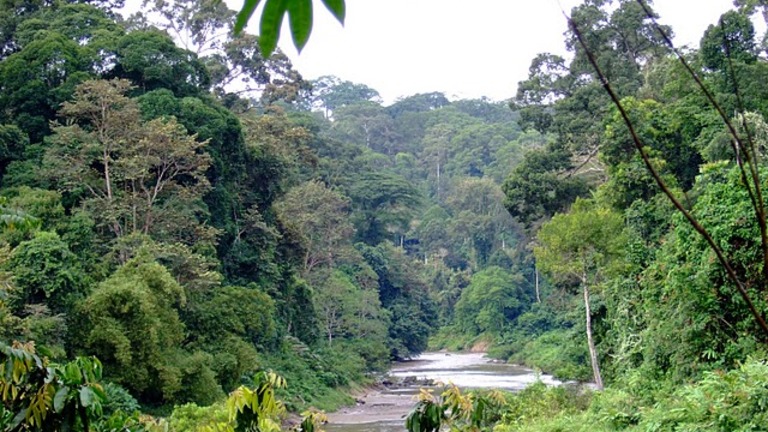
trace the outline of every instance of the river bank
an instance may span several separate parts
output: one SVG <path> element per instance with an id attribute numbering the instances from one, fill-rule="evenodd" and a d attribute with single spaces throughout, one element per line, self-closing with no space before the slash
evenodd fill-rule
<path id="1" fill-rule="evenodd" d="M 486 357 L 484 353 L 456 353 L 435 352 L 422 354 L 414 360 L 394 363 L 390 370 L 391 384 L 368 388 L 358 394 L 356 405 L 343 408 L 328 415 L 328 424 L 325 429 L 330 432 L 387 432 L 402 431 L 405 419 L 415 403 L 414 397 L 422 387 L 435 388 L 450 383 L 454 384 L 464 389 L 489 389 L 493 388 L 511 391 L 521 390 L 538 379 L 550 385 L 556 385 L 560 382 L 548 375 L 538 375 L 530 369 L 493 360 Z"/>

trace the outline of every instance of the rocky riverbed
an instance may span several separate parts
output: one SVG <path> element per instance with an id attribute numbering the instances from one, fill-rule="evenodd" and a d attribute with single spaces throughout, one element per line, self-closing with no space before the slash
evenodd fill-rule
<path id="1" fill-rule="evenodd" d="M 324 428 L 329 432 L 400 432 L 404 430 L 405 418 L 415 404 L 414 397 L 422 387 L 433 387 L 442 383 L 452 383 L 464 389 L 495 388 L 512 391 L 522 389 L 536 380 L 537 376 L 531 369 L 490 360 L 481 353 L 425 353 L 411 361 L 394 363 L 389 376 L 380 386 L 369 389 L 358 395 L 358 403 L 354 406 L 344 408 L 328 415 L 330 423 Z M 548 384 L 559 384 L 551 376 L 543 375 L 537 377 Z"/>

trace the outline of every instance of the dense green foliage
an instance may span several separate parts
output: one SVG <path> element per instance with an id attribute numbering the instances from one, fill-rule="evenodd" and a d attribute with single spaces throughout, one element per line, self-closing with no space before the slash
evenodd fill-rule
<path id="1" fill-rule="evenodd" d="M 515 396 L 464 394 L 451 386 L 438 398 L 424 394 L 407 425 L 410 431 L 435 431 L 442 425 L 464 430 L 697 430 L 760 430 L 765 420 L 766 339 L 759 322 L 768 312 L 768 232 L 764 202 L 768 64 L 762 56 L 749 13 L 768 10 L 763 2 L 741 1 L 703 34 L 699 49 L 685 53 L 683 65 L 670 51 L 642 2 L 589 0 L 572 11 L 573 27 L 565 36 L 571 59 L 544 53 L 536 57 L 510 106 L 484 99 L 451 101 L 440 93 L 417 94 L 384 106 L 375 89 L 328 75 L 307 83 L 279 50 L 270 56 L 283 15 L 288 15 L 296 44 L 303 47 L 311 28 L 311 1 L 267 0 L 262 17 L 262 39 L 234 30 L 246 21 L 217 0 L 148 1 L 146 11 L 126 19 L 113 15 L 110 2 L 7 2 L 0 5 L 0 335 L 3 401 L 0 423 L 7 430 L 116 430 L 135 426 L 153 430 L 277 430 L 284 410 L 329 409 L 350 401 L 343 389 L 368 381 L 392 359 L 411 358 L 431 346 L 461 349 L 489 346 L 492 355 L 543 369 L 565 379 L 592 380 L 605 391 L 593 393 L 536 385 Z M 690 67 L 726 115 L 714 110 L 684 65 Z M 608 98 L 594 66 L 610 84 L 621 110 Z M 298 430 L 312 431 L 322 416 L 311 414 Z M 344 1 L 323 2 L 341 21 Z"/>
<path id="2" fill-rule="evenodd" d="M 504 183 L 509 211 L 527 225 L 535 243 L 535 258 L 546 279 L 542 304 L 520 317 L 494 353 L 552 371 L 565 378 L 604 380 L 606 391 L 582 395 L 563 389 L 531 388 L 514 397 L 495 431 L 618 430 L 763 430 L 766 337 L 756 317 L 765 317 L 768 306 L 761 228 L 763 201 L 765 127 L 764 84 L 759 84 L 768 64 L 760 58 L 750 13 L 766 8 L 762 2 L 739 4 L 743 9 L 728 11 L 704 33 L 699 50 L 686 53 L 684 60 L 726 115 L 721 117 L 682 63 L 663 43 L 661 32 L 671 35 L 670 28 L 656 28 L 648 2 L 618 1 L 610 8 L 604 2 L 588 1 L 572 10 L 572 27 L 565 42 L 575 55 L 571 62 L 543 54 L 533 60 L 530 78 L 521 84 L 514 104 L 529 127 L 555 134 L 549 154 L 565 153 L 565 163 L 548 168 L 557 207 L 549 201 L 518 202 L 521 196 L 536 196 L 543 182 L 529 182 L 533 172 L 523 171 L 527 164 L 542 166 L 541 156 L 530 153 Z M 588 202 L 560 192 L 578 179 L 593 190 Z M 623 110 L 594 90 L 599 83 L 597 69 L 607 79 Z M 671 195 L 698 225 L 672 206 Z M 587 346 L 592 353 L 593 374 L 588 372 Z M 585 94 L 595 95 L 586 106 L 582 102 Z M 633 125 L 634 138 L 625 123 Z M 666 184 L 665 194 L 656 183 Z"/>
<path id="3" fill-rule="evenodd" d="M 523 133 L 507 106 L 484 99 L 451 101 L 439 93 L 416 95 L 383 107 L 375 89 L 329 76 L 307 83 L 282 53 L 262 55 L 270 40 L 234 32 L 236 14 L 219 1 L 147 2 L 146 10 L 126 19 L 113 14 L 111 2 L 12 2 L 1 5 L 0 100 L 0 334 L 9 346 L 24 347 L 42 363 L 65 365 L 97 356 L 98 407 L 55 428 L 88 430 L 103 419 L 105 430 L 138 421 L 137 409 L 166 419 L 140 418 L 146 428 L 164 424 L 175 431 L 235 424 L 223 404 L 227 394 L 248 406 L 264 370 L 271 367 L 291 384 L 278 390 L 285 407 L 294 412 L 312 406 L 329 410 L 350 401 L 343 389 L 369 382 L 373 373 L 385 370 L 391 359 L 414 357 L 427 348 L 430 336 L 438 327 L 461 321 L 469 330 L 501 331 L 530 305 L 529 273 L 521 243 L 523 232 L 503 207 L 500 182 L 528 149 L 542 147 L 548 138 L 536 132 Z M 2 425 L 19 424 L 13 399 L 4 404 Z M 45 378 L 27 367 L 37 381 L 17 384 L 49 393 Z M 286 8 L 294 28 L 307 19 L 306 10 Z M 48 427 L 42 415 L 23 418 L 30 430 Z M 60 412 L 60 401 L 44 399 L 40 409 Z M 343 1 L 325 3 L 338 18 L 343 17 Z M 309 32 L 293 33 L 301 45 Z M 488 308 L 487 301 L 502 301 L 498 308 Z"/>
<path id="4" fill-rule="evenodd" d="M 765 74 L 768 70 L 749 14 L 768 11 L 766 2 L 735 2 L 739 9 L 725 12 L 702 36 L 700 48 L 677 58 L 665 44 L 663 34 L 672 35 L 670 28 L 656 26 L 650 2 L 621 0 L 612 2 L 588 1 L 572 10 L 572 26 L 565 38 L 572 60 L 542 53 L 533 60 L 528 81 L 521 82 L 511 106 L 519 111 L 522 126 L 546 135 L 545 149 L 529 151 L 504 181 L 505 207 L 524 227 L 540 277 L 535 305 L 526 304 L 522 312 L 509 317 L 501 331 L 483 324 L 493 311 L 510 303 L 502 296 L 471 309 L 478 285 L 491 281 L 490 268 L 472 275 L 458 297 L 450 323 L 433 339 L 439 346 L 464 347 L 476 341 L 490 341 L 493 355 L 544 369 L 562 378 L 594 381 L 599 392 L 536 385 L 510 398 L 500 410 L 495 431 L 630 430 L 694 430 L 709 431 L 764 430 L 767 334 L 761 323 L 768 312 L 765 212 Z M 414 412 L 421 422 L 409 422 L 413 430 L 432 430 L 432 423 L 447 420 L 424 409 Z M 481 290 L 486 296 L 507 292 L 519 300 L 514 280 L 498 281 Z M 612 101 L 599 80 L 604 78 L 617 100 Z"/>

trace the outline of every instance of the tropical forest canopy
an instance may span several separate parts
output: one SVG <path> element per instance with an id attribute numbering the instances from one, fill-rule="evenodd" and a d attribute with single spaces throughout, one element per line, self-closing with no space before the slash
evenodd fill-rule
<path id="1" fill-rule="evenodd" d="M 729 430 L 748 421 L 762 431 L 768 402 L 765 321 L 768 310 L 768 237 L 764 196 L 764 154 L 768 141 L 768 62 L 752 21 L 768 10 L 762 1 L 739 1 L 703 34 L 699 48 L 675 54 L 667 42 L 674 29 L 658 25 L 648 2 L 589 0 L 571 11 L 572 26 L 564 39 L 570 58 L 544 53 L 533 58 L 528 76 L 510 101 L 451 100 L 441 93 L 421 93 L 384 105 L 375 89 L 330 75 L 307 81 L 290 62 L 268 39 L 233 30 L 244 23 L 222 2 L 207 0 L 148 1 L 143 12 L 125 19 L 115 12 L 120 2 L 9 0 L 0 5 L 0 328 L 3 343 L 0 422 L 6 430 L 278 430 L 281 409 L 332 408 L 351 401 L 343 389 L 371 381 L 371 373 L 386 370 L 390 360 L 410 358 L 429 348 L 490 347 L 490 354 L 570 379 L 595 382 L 602 394 L 535 387 L 519 395 L 469 400 L 469 409 L 447 397 L 454 426 L 506 430 L 623 430 Z M 343 21 L 343 2 L 323 2 Z M 309 35 L 298 20 L 294 36 L 301 45 Z M 410 430 L 430 430 L 429 422 L 408 420 Z M 299 430 L 310 431 L 320 418 L 310 414 Z"/>

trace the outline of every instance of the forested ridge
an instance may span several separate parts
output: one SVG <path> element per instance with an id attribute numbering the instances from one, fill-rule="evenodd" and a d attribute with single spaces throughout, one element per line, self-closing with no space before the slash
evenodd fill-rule
<path id="1" fill-rule="evenodd" d="M 0 219 L 1 426 L 6 430 L 279 430 L 287 412 L 306 412 L 296 430 L 314 431 L 324 419 L 319 411 L 352 402 L 348 388 L 371 383 L 395 359 L 408 359 L 431 347 L 457 350 L 488 346 L 492 356 L 539 368 L 562 379 L 595 382 L 598 392 L 535 385 L 517 395 L 462 395 L 452 388 L 439 399 L 424 394 L 407 428 L 426 432 L 449 423 L 462 430 L 764 430 L 768 403 L 765 318 L 768 251 L 762 158 L 768 138 L 768 63 L 753 24 L 768 8 L 762 1 L 739 1 L 703 34 L 699 48 L 686 48 L 678 58 L 664 40 L 674 29 L 656 24 L 650 2 L 589 0 L 571 11 L 572 28 L 564 35 L 570 58 L 540 53 L 511 101 L 450 100 L 440 92 L 417 94 L 384 105 L 376 89 L 332 75 L 306 81 L 279 50 L 267 58 L 257 36 L 233 32 L 237 15 L 222 2 L 203 0 L 149 1 L 140 14 L 122 18 L 117 2 L 10 0 L 0 5 Z M 337 17 L 341 3 L 328 0 Z"/>
<path id="2" fill-rule="evenodd" d="M 163 417 L 173 430 L 187 430 L 191 423 L 226 420 L 226 395 L 261 378 L 269 387 L 281 384 L 260 372 L 272 369 L 290 384 L 280 393 L 288 411 L 333 407 L 352 401 L 343 388 L 372 381 L 369 373 L 385 371 L 391 359 L 409 358 L 426 349 L 431 333 L 453 320 L 453 307 L 476 272 L 493 267 L 493 274 L 523 286 L 519 274 L 512 271 L 522 232 L 502 205 L 501 181 L 527 148 L 544 146 L 545 138 L 537 132 L 522 132 L 507 104 L 481 100 L 450 101 L 441 93 L 414 95 L 384 107 L 375 89 L 330 76 L 307 82 L 279 51 L 265 60 L 253 35 L 231 33 L 235 13 L 216 1 L 148 2 L 145 13 L 122 19 L 111 3 L 13 2 L 4 6 L 0 101 L 2 105 L 2 325 L 6 374 L 22 374 L 3 389 L 36 389 L 34 368 L 55 365 L 63 374 L 42 387 L 50 399 L 4 392 L 4 423 L 34 428 L 85 427 L 88 416 L 98 419 L 90 428 L 112 428 L 111 417 L 138 424 L 135 410 Z M 467 320 L 481 304 L 475 298 L 460 315 Z M 485 320 L 496 329 L 503 324 L 496 314 Z M 507 298 L 522 310 L 529 298 Z M 33 352 L 45 363 L 29 363 Z M 93 394 L 94 402 L 78 397 Z"/>

